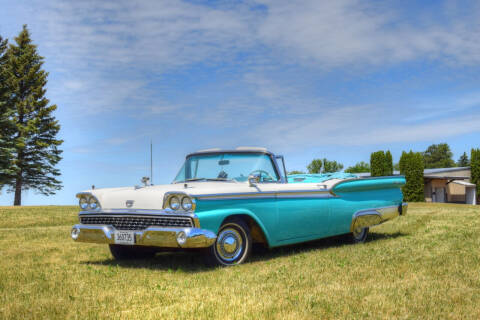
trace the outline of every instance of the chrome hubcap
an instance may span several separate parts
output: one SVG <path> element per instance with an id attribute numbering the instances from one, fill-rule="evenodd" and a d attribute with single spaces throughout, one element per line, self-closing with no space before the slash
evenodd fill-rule
<path id="1" fill-rule="evenodd" d="M 216 247 L 219 257 L 223 260 L 229 262 L 233 261 L 239 257 L 242 253 L 243 249 L 243 241 L 242 237 L 238 231 L 232 228 L 227 228 L 222 230 L 217 238 Z"/>

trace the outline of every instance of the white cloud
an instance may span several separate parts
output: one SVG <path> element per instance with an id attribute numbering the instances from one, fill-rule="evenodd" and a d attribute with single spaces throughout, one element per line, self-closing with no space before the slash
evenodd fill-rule
<path id="1" fill-rule="evenodd" d="M 310 71 L 310 66 L 322 67 L 383 66 L 416 59 L 437 60 L 450 64 L 456 63 L 477 65 L 480 61 L 480 43 L 476 40 L 480 31 L 478 6 L 469 16 L 462 19 L 455 15 L 440 19 L 423 19 L 419 17 L 404 17 L 401 13 L 356 0 L 316 1 L 261 1 L 244 3 L 224 2 L 215 7 L 181 1 L 106 1 L 87 1 L 38 3 L 37 20 L 32 22 L 34 34 L 47 61 L 63 78 L 52 81 L 52 101 L 59 100 L 82 111 L 76 115 L 117 112 L 133 117 L 180 115 L 188 126 L 192 123 L 219 128 L 234 128 L 233 132 L 246 131 L 255 140 L 257 136 L 266 143 L 326 143 L 355 144 L 353 137 L 361 143 L 371 143 L 425 137 L 437 127 L 445 126 L 438 118 L 432 128 L 426 123 L 410 123 L 400 126 L 388 107 L 374 106 L 350 107 L 327 101 L 307 89 L 304 84 L 290 82 L 284 69 L 294 66 L 297 72 Z M 239 77 L 226 84 L 216 83 L 214 88 L 201 94 L 208 95 L 223 90 L 228 93 L 219 101 L 196 102 L 198 92 L 185 99 L 166 99 L 156 86 L 165 71 L 179 70 L 198 63 L 210 66 L 232 64 L 243 70 Z M 412 122 L 448 115 L 457 103 L 433 114 L 426 110 L 407 114 Z M 458 124 L 466 124 L 456 131 L 444 128 L 443 133 L 450 136 L 464 129 L 471 133 L 477 120 L 455 118 Z M 266 5 L 264 10 L 252 9 L 260 3 Z M 369 123 L 368 119 L 379 119 L 382 114 L 383 120 Z M 407 131 L 402 136 L 394 132 Z M 111 139 L 110 143 L 123 143 Z"/>
<path id="2" fill-rule="evenodd" d="M 348 106 L 326 109 L 324 113 L 313 116 L 291 118 L 281 123 L 277 121 L 270 121 L 258 127 L 254 127 L 249 133 L 249 138 L 253 141 L 276 148 L 287 149 L 312 148 L 320 146 L 332 145 L 341 147 L 389 144 L 400 142 L 416 142 L 443 139 L 464 134 L 480 132 L 480 114 L 476 113 L 466 116 L 458 116 L 418 123 L 408 123 L 403 120 L 403 114 L 414 113 L 416 109 L 396 109 L 388 110 L 378 106 L 368 105 L 366 106 Z"/>
<path id="3" fill-rule="evenodd" d="M 290 58 L 297 62 L 307 61 L 314 64 L 327 67 L 366 63 L 374 65 L 407 61 L 419 58 L 442 59 L 450 63 L 455 62 L 470 64 L 480 63 L 480 44 L 477 40 L 480 29 L 480 25 L 477 21 L 480 15 L 478 10 L 470 17 L 463 19 L 456 17 L 449 20 L 439 19 L 435 22 L 419 19 L 413 26 L 411 17 L 398 16 L 395 11 L 378 8 L 376 4 L 355 0 L 317 1 L 308 0 L 304 1 L 266 1 L 269 8 L 269 13 L 259 30 L 260 39 L 271 46 L 281 49 L 286 49 Z M 441 3 L 438 3 L 439 11 L 442 11 Z"/>
<path id="4" fill-rule="evenodd" d="M 395 10 L 357 0 L 318 1 L 314 0 L 292 1 L 283 0 L 220 4 L 215 7 L 175 0 L 152 1 L 123 1 L 110 2 L 90 0 L 86 1 L 38 3 L 37 27 L 44 46 L 61 64 L 101 68 L 133 65 L 152 71 L 160 71 L 199 62 L 234 61 L 238 52 L 255 49 L 253 62 L 258 61 L 262 64 L 276 56 L 279 62 L 288 64 L 303 63 L 329 67 L 356 64 L 372 64 L 393 63 L 421 58 L 433 59 L 470 64 L 480 63 L 480 44 L 477 40 L 480 30 L 478 6 L 473 6 L 472 12 L 468 17 L 450 16 L 436 20 L 403 16 Z M 439 12 L 448 12 L 451 8 L 440 3 L 436 5 Z M 254 9 L 259 2 L 266 6 L 265 12 Z"/>

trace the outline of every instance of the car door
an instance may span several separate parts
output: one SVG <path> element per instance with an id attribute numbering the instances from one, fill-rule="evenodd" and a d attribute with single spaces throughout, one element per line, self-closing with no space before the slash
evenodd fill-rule
<path id="1" fill-rule="evenodd" d="M 285 241 L 298 239 L 300 242 L 302 238 L 311 238 L 320 237 L 328 235 L 330 227 L 330 215 L 329 200 L 331 195 L 316 184 L 279 184 L 277 191 L 278 232 L 275 238 L 279 241 Z"/>

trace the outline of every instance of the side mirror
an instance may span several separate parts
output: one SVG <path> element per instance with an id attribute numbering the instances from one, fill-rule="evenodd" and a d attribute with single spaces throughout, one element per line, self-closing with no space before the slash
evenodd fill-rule
<path id="1" fill-rule="evenodd" d="M 260 174 L 251 174 L 253 175 L 249 175 L 248 180 L 250 187 L 253 187 L 257 185 L 260 181 Z"/>
<path id="2" fill-rule="evenodd" d="M 142 177 L 141 182 L 145 185 L 143 186 L 148 186 L 149 184 L 149 182 L 150 178 L 148 177 Z"/>

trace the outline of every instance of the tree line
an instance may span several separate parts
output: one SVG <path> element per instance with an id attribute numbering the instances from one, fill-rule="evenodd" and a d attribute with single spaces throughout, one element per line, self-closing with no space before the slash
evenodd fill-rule
<path id="1" fill-rule="evenodd" d="M 424 201 L 424 169 L 439 168 L 464 167 L 471 166 L 471 182 L 477 185 L 477 197 L 480 197 L 480 149 L 471 149 L 470 159 L 465 151 L 456 163 L 453 159 L 453 155 L 448 144 L 444 143 L 430 145 L 424 152 L 403 151 L 398 163 L 394 164 L 391 152 L 382 150 L 371 153 L 370 159 L 370 163 L 362 162 L 358 162 L 353 166 L 347 168 L 344 172 L 351 173 L 370 173 L 371 177 L 380 176 L 389 176 L 394 174 L 394 170 L 399 171 L 400 175 L 404 175 L 406 179 L 406 183 L 402 190 L 403 192 L 405 201 Z M 336 172 L 343 169 L 343 164 L 336 161 L 332 161 L 325 159 L 313 159 L 311 163 L 307 166 L 308 173 L 312 174 Z M 300 174 L 305 172 L 299 171 L 292 171 L 288 174 Z"/>
<path id="2" fill-rule="evenodd" d="M 42 69 L 44 58 L 37 53 L 37 46 L 33 44 L 25 24 L 18 36 L 14 38 L 14 43 L 10 43 L 0 35 L 0 191 L 6 188 L 7 192 L 15 192 L 14 205 L 21 205 L 22 191 L 32 189 L 44 195 L 52 195 L 63 186 L 58 179 L 60 172 L 55 166 L 62 159 L 59 147 L 64 142 L 56 137 L 61 127 L 53 114 L 57 107 L 45 97 L 48 73 Z"/>

